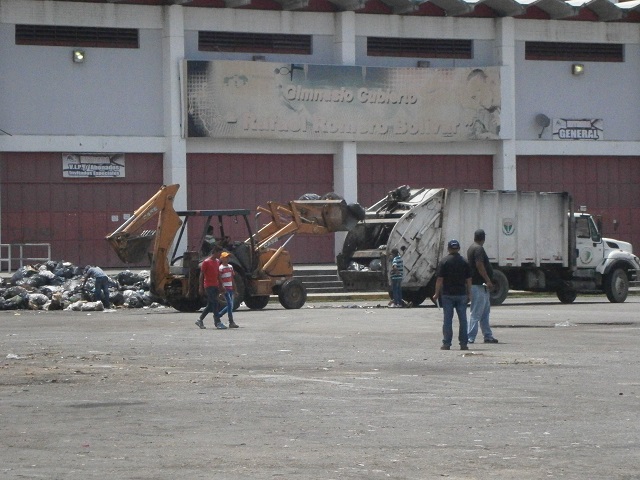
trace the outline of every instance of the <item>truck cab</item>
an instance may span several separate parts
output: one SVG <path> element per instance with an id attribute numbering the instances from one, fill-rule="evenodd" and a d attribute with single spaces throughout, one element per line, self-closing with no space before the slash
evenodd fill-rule
<path id="1" fill-rule="evenodd" d="M 628 294 L 629 286 L 638 284 L 638 276 L 640 272 L 640 259 L 634 254 L 630 243 L 608 238 L 603 238 L 592 216 L 583 212 L 574 212 L 576 244 L 576 277 L 584 279 L 585 273 L 594 272 L 593 277 L 611 302 L 624 302 Z"/>
<path id="2" fill-rule="evenodd" d="M 574 213 L 575 222 L 576 242 L 576 266 L 579 268 L 595 268 L 603 262 L 605 249 L 602 237 L 591 215 L 582 213 Z"/>

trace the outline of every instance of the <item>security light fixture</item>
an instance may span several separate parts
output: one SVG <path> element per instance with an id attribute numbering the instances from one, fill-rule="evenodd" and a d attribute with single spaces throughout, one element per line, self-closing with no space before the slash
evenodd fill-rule
<path id="1" fill-rule="evenodd" d="M 535 120 L 536 124 L 542 128 L 542 130 L 541 130 L 538 138 L 541 138 L 545 129 L 549 126 L 551 122 L 550 118 L 546 115 L 542 113 L 540 113 L 536 115 Z"/>
<path id="2" fill-rule="evenodd" d="M 72 51 L 72 59 L 74 63 L 82 63 L 84 62 L 86 57 L 85 55 L 85 51 L 77 49 Z"/>
<path id="3" fill-rule="evenodd" d="M 582 75 L 584 72 L 584 65 L 582 64 L 572 64 L 572 68 L 571 70 L 573 75 L 578 76 L 578 75 Z"/>

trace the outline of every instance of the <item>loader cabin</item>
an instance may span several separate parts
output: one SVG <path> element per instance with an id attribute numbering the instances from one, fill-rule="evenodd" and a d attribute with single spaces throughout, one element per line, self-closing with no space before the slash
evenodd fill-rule
<path id="1" fill-rule="evenodd" d="M 223 209 L 219 210 L 189 210 L 176 212 L 179 217 L 184 219 L 178 235 L 171 258 L 171 264 L 180 259 L 178 258 L 177 251 L 185 232 L 187 225 L 192 225 L 192 227 L 201 232 L 197 243 L 200 247 L 199 252 L 200 256 L 204 258 L 209 255 L 214 245 L 220 246 L 223 248 L 229 248 L 232 242 L 232 238 L 230 229 L 231 225 L 240 223 L 241 218 L 244 225 L 243 239 L 248 237 L 253 243 L 253 237 L 249 219 L 250 210 L 246 209 Z"/>

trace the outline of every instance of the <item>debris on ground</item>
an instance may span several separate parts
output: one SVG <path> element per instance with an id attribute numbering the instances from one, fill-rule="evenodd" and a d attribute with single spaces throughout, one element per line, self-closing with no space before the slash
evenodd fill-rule
<path id="1" fill-rule="evenodd" d="M 0 278 L 0 310 L 15 310 L 19 309 L 46 310 L 102 311 L 104 307 L 101 301 L 94 301 L 95 280 L 89 277 L 83 289 L 83 276 L 84 268 L 65 261 L 48 261 L 44 263 L 21 267 L 9 278 Z M 132 272 L 127 270 L 110 277 L 110 302 L 114 307 L 127 308 L 155 308 L 165 306 L 161 298 L 150 293 L 149 271 Z"/>

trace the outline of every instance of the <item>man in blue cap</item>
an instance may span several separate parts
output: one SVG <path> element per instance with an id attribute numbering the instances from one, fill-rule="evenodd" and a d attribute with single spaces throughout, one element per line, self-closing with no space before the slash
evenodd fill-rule
<path id="1" fill-rule="evenodd" d="M 468 350 L 467 321 L 466 308 L 471 299 L 471 270 L 466 260 L 460 254 L 460 245 L 457 239 L 453 239 L 448 242 L 448 255 L 443 258 L 438 267 L 435 292 L 432 298 L 435 303 L 441 302 L 444 317 L 443 330 L 442 350 L 450 350 L 453 336 L 453 312 L 456 311 L 459 322 L 459 333 L 458 337 L 461 350 Z"/>

